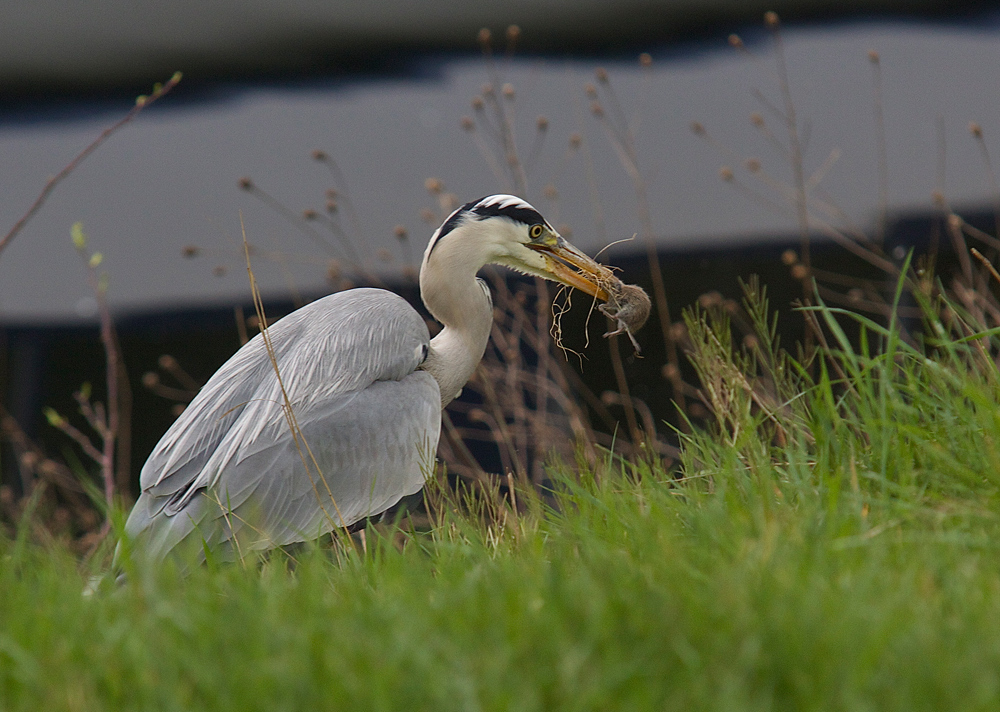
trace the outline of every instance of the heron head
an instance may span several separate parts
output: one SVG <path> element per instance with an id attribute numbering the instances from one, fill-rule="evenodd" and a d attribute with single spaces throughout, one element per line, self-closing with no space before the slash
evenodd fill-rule
<path id="1" fill-rule="evenodd" d="M 612 273 L 566 241 L 530 204 L 515 196 L 499 194 L 468 203 L 454 211 L 432 237 L 423 257 L 422 274 L 432 261 L 458 267 L 458 262 L 467 263 L 476 271 L 485 264 L 500 264 L 522 273 L 540 277 L 578 289 L 601 300 L 608 300 L 608 295 L 603 286 L 612 277 Z"/>

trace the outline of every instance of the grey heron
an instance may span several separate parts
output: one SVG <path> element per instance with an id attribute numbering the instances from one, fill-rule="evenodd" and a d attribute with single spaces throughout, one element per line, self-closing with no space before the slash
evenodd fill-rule
<path id="1" fill-rule="evenodd" d="M 203 556 L 206 549 L 225 559 L 310 539 L 384 511 L 406 496 L 418 492 L 431 472 L 440 431 L 442 409 L 460 393 L 485 352 L 493 320 L 491 291 L 477 273 L 486 264 L 497 264 L 579 289 L 606 301 L 605 283 L 610 272 L 567 242 L 531 205 L 511 195 L 494 195 L 467 203 L 453 212 L 433 234 L 424 253 L 419 276 L 421 299 L 443 328 L 432 340 L 422 316 L 398 295 L 381 289 L 356 288 L 321 298 L 285 316 L 267 330 L 273 361 L 261 333 L 246 343 L 209 380 L 156 445 L 140 473 L 141 493 L 127 520 L 124 533 L 138 554 L 159 560 L 184 545 Z M 294 415 L 295 429 L 287 417 L 286 402 Z"/>

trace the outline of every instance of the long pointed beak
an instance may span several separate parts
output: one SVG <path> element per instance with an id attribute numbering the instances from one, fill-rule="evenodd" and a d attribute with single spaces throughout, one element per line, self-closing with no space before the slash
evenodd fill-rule
<path id="1" fill-rule="evenodd" d="M 603 286 L 616 281 L 614 275 L 609 269 L 598 263 L 559 236 L 555 244 L 529 243 L 526 246 L 545 255 L 548 270 L 552 273 L 554 280 L 579 290 L 606 302 L 610 296 Z"/>

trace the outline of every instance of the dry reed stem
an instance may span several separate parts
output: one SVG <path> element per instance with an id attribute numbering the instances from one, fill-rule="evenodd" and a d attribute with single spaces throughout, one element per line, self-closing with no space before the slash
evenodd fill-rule
<path id="1" fill-rule="evenodd" d="M 668 363 L 672 365 L 670 381 L 676 405 L 683 414 L 686 410 L 685 399 L 677 347 L 671 336 L 671 321 L 669 305 L 653 228 L 647 185 L 640 169 L 634 131 L 629 122 L 624 120 L 624 112 L 610 81 L 599 73 L 598 79 L 618 121 L 613 121 L 597 102 L 592 108 L 592 113 L 604 130 L 607 137 L 631 183 L 636 200 L 653 290 L 653 296 Z M 631 425 L 636 422 L 635 413 L 631 412 L 631 399 L 627 399 L 626 415 L 633 438 L 636 432 Z M 627 391 L 629 385 L 618 375 L 624 371 L 615 368 L 617 383 L 620 391 Z M 620 357 L 616 346 L 611 348 L 612 362 Z M 682 428 L 686 421 L 681 419 Z M 638 446 L 641 440 L 633 443 Z M 597 97 L 596 88 L 593 93 Z"/>
<path id="2" fill-rule="evenodd" d="M 970 251 L 973 256 L 982 263 L 984 267 L 988 270 L 998 284 L 1000 284 L 1000 275 L 990 261 L 975 248 L 970 248 Z"/>
<path id="3" fill-rule="evenodd" d="M 888 157 L 886 139 L 884 113 L 884 99 L 883 76 L 880 57 L 876 51 L 869 51 L 868 56 L 872 67 L 873 83 L 873 108 L 875 128 L 878 172 L 878 204 L 876 221 L 875 242 L 880 244 L 884 242 L 887 224 L 888 202 Z"/>
<path id="4" fill-rule="evenodd" d="M 339 527 L 346 533 L 347 524 L 343 518 L 329 485 L 298 425 L 290 399 L 284 385 L 268 330 L 267 321 L 260 292 L 252 269 L 250 255 L 242 213 L 240 219 L 248 276 L 255 308 L 257 315 L 262 339 L 281 391 L 283 400 L 282 409 L 304 468 L 313 488 L 317 503 L 333 530 Z M 324 504 L 309 465 L 310 460 L 324 486 L 339 519 L 339 524 L 332 519 Z M 307 461 L 303 446 L 308 454 L 309 460 Z"/>
<path id="5" fill-rule="evenodd" d="M 137 97 L 135 105 L 121 120 L 107 128 L 54 176 L 47 181 L 42 191 L 28 210 L 15 224 L 0 241 L 0 253 L 24 227 L 27 223 L 40 209 L 57 185 L 74 171 L 81 163 L 113 134 L 136 118 L 143 110 L 172 90 L 180 82 L 182 75 L 179 71 L 175 73 L 165 84 L 156 86 L 150 95 Z"/>

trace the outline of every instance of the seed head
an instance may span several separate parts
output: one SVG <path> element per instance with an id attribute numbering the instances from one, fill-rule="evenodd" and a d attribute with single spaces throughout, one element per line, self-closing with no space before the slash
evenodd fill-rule
<path id="1" fill-rule="evenodd" d="M 719 170 L 719 175 L 720 179 L 726 182 L 731 182 L 734 178 L 734 173 L 732 169 L 728 166 L 722 166 Z"/>
<path id="2" fill-rule="evenodd" d="M 706 134 L 706 130 L 703 124 L 697 121 L 690 122 L 690 128 L 692 132 L 699 136 L 702 136 Z"/>
<path id="3" fill-rule="evenodd" d="M 649 53 L 641 53 L 639 56 L 639 62 L 641 67 L 651 67 L 653 59 Z"/>
<path id="4" fill-rule="evenodd" d="M 424 187 L 430 194 L 435 195 L 440 194 L 443 190 L 444 186 L 442 180 L 432 177 L 428 177 L 425 181 Z"/>
<path id="5" fill-rule="evenodd" d="M 505 83 L 502 87 L 502 92 L 505 98 L 512 101 L 515 97 L 515 89 L 511 83 Z"/>
<path id="6" fill-rule="evenodd" d="M 571 149 L 578 149 L 582 143 L 582 138 L 581 134 L 575 132 L 570 134 L 569 139 L 569 145 Z"/>
<path id="7" fill-rule="evenodd" d="M 716 307 L 722 304 L 724 300 L 721 294 L 717 291 L 713 291 L 702 294 L 698 299 L 698 302 L 701 307 L 705 309 Z"/>
<path id="8" fill-rule="evenodd" d="M 254 188 L 254 184 L 251 178 L 247 177 L 243 177 L 238 180 L 238 187 L 242 190 L 249 191 Z"/>
<path id="9" fill-rule="evenodd" d="M 759 159 L 753 158 L 746 159 L 744 164 L 747 170 L 752 173 L 758 173 L 761 169 L 761 164 Z"/>
<path id="10" fill-rule="evenodd" d="M 759 128 L 763 127 L 765 123 L 763 115 L 758 112 L 753 112 L 750 116 L 750 121 L 754 126 Z"/>
<path id="11" fill-rule="evenodd" d="M 602 67 L 598 67 L 595 71 L 595 76 L 598 82 L 603 83 L 607 83 L 609 79 L 607 71 Z"/>
<path id="12" fill-rule="evenodd" d="M 319 217 L 319 215 L 316 210 L 312 209 L 305 209 L 303 212 L 303 218 L 308 221 L 315 220 Z"/>
<path id="13" fill-rule="evenodd" d="M 728 40 L 729 44 L 733 47 L 737 49 L 741 49 L 745 46 L 742 40 L 738 35 L 734 33 L 729 35 Z"/>
<path id="14" fill-rule="evenodd" d="M 764 19 L 765 25 L 772 29 L 777 29 L 780 25 L 780 19 L 776 12 L 772 11 L 765 12 Z"/>
<path id="15" fill-rule="evenodd" d="M 506 36 L 509 43 L 515 43 L 520 37 L 521 33 L 521 29 L 517 24 L 513 24 L 507 27 Z"/>
<path id="16" fill-rule="evenodd" d="M 475 123 L 472 117 L 466 115 L 460 118 L 460 124 L 463 130 L 470 132 L 475 130 Z"/>
<path id="17" fill-rule="evenodd" d="M 186 258 L 193 258 L 197 256 L 200 252 L 200 248 L 194 245 L 189 245 L 182 248 L 182 256 Z"/>
<path id="18" fill-rule="evenodd" d="M 547 117 L 543 115 L 539 115 L 536 120 L 536 124 L 538 131 L 543 132 L 547 130 L 549 126 L 549 121 Z"/>
<path id="19" fill-rule="evenodd" d="M 483 28 L 478 31 L 477 40 L 484 48 L 488 48 L 491 42 L 491 31 L 487 28 Z"/>
<path id="20" fill-rule="evenodd" d="M 587 97 L 591 99 L 595 99 L 598 97 L 596 88 L 594 84 L 588 82 L 584 86 L 584 90 Z"/>
<path id="21" fill-rule="evenodd" d="M 874 50 L 869 50 L 867 54 L 869 61 L 873 64 L 877 65 L 880 61 L 880 56 L 878 52 Z"/>
<path id="22" fill-rule="evenodd" d="M 398 224 L 393 229 L 393 233 L 396 238 L 401 241 L 406 240 L 408 236 L 405 226 Z"/>
<path id="23" fill-rule="evenodd" d="M 311 156 L 314 160 L 319 161 L 325 161 L 328 159 L 328 155 L 323 150 L 318 149 L 311 151 Z"/>
<path id="24" fill-rule="evenodd" d="M 969 130 L 972 136 L 977 139 L 981 139 L 983 134 L 982 128 L 980 124 L 974 121 L 969 123 Z"/>
<path id="25" fill-rule="evenodd" d="M 781 258 L 782 263 L 786 266 L 792 266 L 798 262 L 798 256 L 796 252 L 792 249 L 788 249 L 782 253 Z"/>

